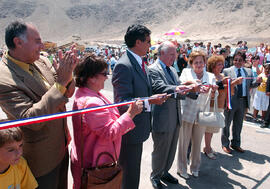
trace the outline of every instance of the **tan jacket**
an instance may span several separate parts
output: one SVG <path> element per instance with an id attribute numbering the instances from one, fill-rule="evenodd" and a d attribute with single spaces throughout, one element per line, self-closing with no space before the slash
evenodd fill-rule
<path id="1" fill-rule="evenodd" d="M 1 75 L 0 80 L 0 106 L 7 115 L 8 119 L 12 120 L 33 117 L 65 111 L 65 105 L 68 101 L 56 87 L 52 87 L 49 89 L 44 87 L 28 73 L 12 62 L 4 56 L 0 64 Z M 21 127 L 24 134 L 24 138 L 23 155 L 27 161 L 35 177 L 39 177 L 44 175 L 53 170 L 61 161 L 66 153 L 68 140 L 67 136 L 69 136 L 68 132 L 66 119 L 56 119 L 58 120 L 49 121 L 37 124 L 29 125 Z M 41 73 L 51 86 L 55 83 L 55 72 L 50 62 L 46 59 L 42 58 L 34 63 Z"/>

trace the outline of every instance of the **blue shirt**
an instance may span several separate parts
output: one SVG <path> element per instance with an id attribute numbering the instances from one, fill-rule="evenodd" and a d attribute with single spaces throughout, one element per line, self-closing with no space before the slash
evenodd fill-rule
<path id="1" fill-rule="evenodd" d="M 242 96 L 247 96 L 246 91 L 247 93 L 246 88 L 247 88 L 246 83 L 246 79 L 243 79 L 242 82 L 242 89 L 243 93 Z M 246 77 L 245 73 L 242 67 L 240 68 L 241 72 L 240 70 L 241 74 L 241 77 Z M 238 68 L 235 67 L 234 70 L 235 68 L 235 73 L 237 77 L 238 74 Z"/>

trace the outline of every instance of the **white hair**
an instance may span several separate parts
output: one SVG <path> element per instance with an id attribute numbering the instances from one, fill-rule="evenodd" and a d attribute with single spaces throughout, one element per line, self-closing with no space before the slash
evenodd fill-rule
<path id="1" fill-rule="evenodd" d="M 162 43 L 158 48 L 158 56 L 162 55 L 161 54 L 161 51 L 165 52 L 169 49 L 168 48 L 172 47 L 172 44 L 174 47 L 174 44 L 173 43 L 169 41 L 166 41 Z"/>

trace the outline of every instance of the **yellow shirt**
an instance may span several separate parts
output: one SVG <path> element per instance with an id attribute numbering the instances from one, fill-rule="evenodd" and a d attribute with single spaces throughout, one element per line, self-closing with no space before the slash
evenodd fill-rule
<path id="1" fill-rule="evenodd" d="M 261 92 L 266 92 L 267 82 L 267 78 L 264 73 L 262 73 L 258 76 L 261 77 L 262 77 L 262 81 L 260 85 L 258 86 L 257 90 Z"/>
<path id="2" fill-rule="evenodd" d="M 16 165 L 11 165 L 7 171 L 5 173 L 1 174 L 0 175 L 0 188 L 3 189 L 34 189 L 38 187 L 37 181 L 35 179 L 30 169 L 27 164 L 26 160 L 22 157 L 21 157 L 19 161 Z"/>
<path id="3" fill-rule="evenodd" d="M 33 76 L 33 74 L 30 70 L 29 67 L 30 67 L 28 63 L 25 63 L 21 61 L 15 59 L 8 54 L 8 52 L 6 52 L 5 55 L 7 58 L 8 59 L 9 59 L 20 67 L 25 71 L 31 75 Z M 60 84 L 56 82 L 54 85 L 54 87 L 56 87 L 63 95 L 66 91 L 66 87 L 65 87 Z M 39 74 L 44 83 L 47 88 L 50 88 L 50 85 L 49 84 L 43 76 L 44 75 Z"/>

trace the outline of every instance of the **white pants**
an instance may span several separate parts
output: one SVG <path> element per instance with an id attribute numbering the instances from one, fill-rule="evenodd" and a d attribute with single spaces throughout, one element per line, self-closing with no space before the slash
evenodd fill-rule
<path id="1" fill-rule="evenodd" d="M 187 173 L 187 152 L 190 141 L 190 139 L 192 143 L 191 152 L 191 163 L 190 170 L 191 172 L 198 171 L 200 166 L 201 160 L 201 142 L 206 128 L 198 125 L 194 123 L 190 123 L 183 121 L 182 120 L 182 125 L 181 125 L 179 138 L 178 157 L 177 168 L 177 172 L 182 173 Z"/>

